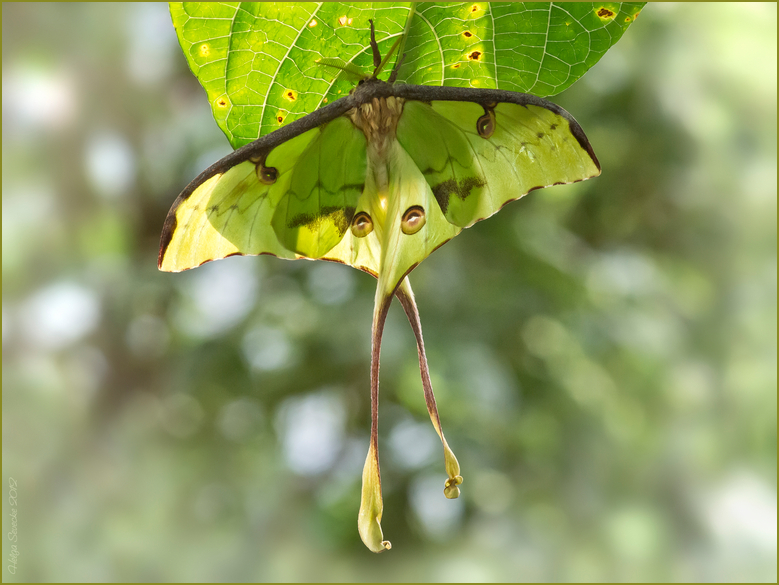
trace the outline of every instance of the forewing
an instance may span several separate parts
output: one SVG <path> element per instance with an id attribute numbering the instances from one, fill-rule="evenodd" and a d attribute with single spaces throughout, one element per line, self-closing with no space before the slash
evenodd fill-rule
<path id="1" fill-rule="evenodd" d="M 319 258 L 338 244 L 349 225 L 356 203 L 364 188 L 366 170 L 365 137 L 344 117 L 338 117 L 326 123 L 297 135 L 253 156 L 248 155 L 232 164 L 215 164 L 219 171 L 189 186 L 179 197 L 168 214 L 163 231 L 159 260 L 159 269 L 174 272 L 196 267 L 206 262 L 234 255 L 272 254 L 284 258 Z M 234 160 L 235 155 L 222 160 Z"/>

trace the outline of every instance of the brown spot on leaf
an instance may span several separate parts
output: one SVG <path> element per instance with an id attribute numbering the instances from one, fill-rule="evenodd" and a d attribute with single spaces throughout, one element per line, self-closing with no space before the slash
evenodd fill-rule
<path id="1" fill-rule="evenodd" d="M 464 37 L 469 38 L 473 36 L 473 34 L 469 31 L 464 31 L 463 34 Z"/>
<path id="2" fill-rule="evenodd" d="M 481 59 L 482 52 L 478 51 L 474 51 L 467 56 L 471 60 L 477 61 Z"/>
<path id="3" fill-rule="evenodd" d="M 597 14 L 601 19 L 608 20 L 612 19 L 616 16 L 615 12 L 605 7 L 598 8 Z"/>

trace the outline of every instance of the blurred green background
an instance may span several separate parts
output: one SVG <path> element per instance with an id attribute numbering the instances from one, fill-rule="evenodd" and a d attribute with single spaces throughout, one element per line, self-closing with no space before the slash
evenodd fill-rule
<path id="1" fill-rule="evenodd" d="M 600 158 L 604 174 L 593 181 L 534 192 L 441 248 L 412 274 L 444 429 L 466 477 L 459 501 L 444 500 L 442 450 L 426 415 L 411 329 L 397 304 L 390 312 L 383 349 L 380 442 L 385 505 L 384 530 L 394 550 L 377 556 L 367 551 L 357 535 L 360 477 L 369 431 L 369 349 L 374 279 L 341 265 L 235 257 L 178 275 L 156 271 L 161 224 L 175 196 L 197 173 L 230 150 L 180 52 L 165 4 L 3 4 L 3 13 L 3 577 L 5 581 L 487 581 L 491 580 L 776 581 L 776 570 L 776 193 L 776 4 L 649 4 L 621 41 L 582 80 L 556 99 L 580 121 Z M 18 483 L 18 564 L 15 576 L 8 571 L 11 477 Z"/>

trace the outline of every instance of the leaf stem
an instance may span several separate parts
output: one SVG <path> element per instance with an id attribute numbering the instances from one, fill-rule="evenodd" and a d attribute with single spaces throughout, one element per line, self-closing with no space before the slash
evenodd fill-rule
<path id="1" fill-rule="evenodd" d="M 397 58 L 393 68 L 393 72 L 399 68 L 403 60 L 406 41 L 409 33 L 412 21 L 416 13 L 416 8 L 417 2 L 412 2 L 408 18 L 405 24 L 403 34 L 401 38 L 402 39 L 398 48 Z"/>

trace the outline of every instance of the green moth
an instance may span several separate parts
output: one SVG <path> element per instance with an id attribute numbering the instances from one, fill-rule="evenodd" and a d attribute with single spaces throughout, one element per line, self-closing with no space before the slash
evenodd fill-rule
<path id="1" fill-rule="evenodd" d="M 370 25 L 375 71 L 361 80 L 350 95 L 234 151 L 201 173 L 176 199 L 164 223 L 158 260 L 160 271 L 179 272 L 228 256 L 269 254 L 288 259 L 319 259 L 343 263 L 368 273 L 378 279 L 372 328 L 371 387 L 371 439 L 364 468 L 358 526 L 363 543 L 375 553 L 391 548 L 380 527 L 383 508 L 379 467 L 378 434 L 379 359 L 383 327 L 393 296 L 397 297 L 408 317 L 416 339 L 424 393 L 431 420 L 443 444 L 446 473 L 444 496 L 456 499 L 462 479 L 459 464 L 444 438 L 430 380 L 420 321 L 408 275 L 425 258 L 464 229 L 500 210 L 505 204 L 539 188 L 585 180 L 600 174 L 600 165 L 580 125 L 561 107 L 532 95 L 500 90 L 394 84 L 397 66 L 386 83 L 376 78 L 383 65 Z"/>

